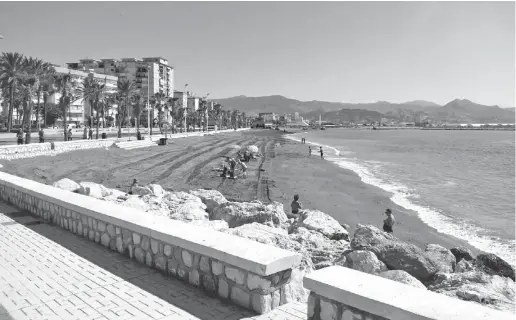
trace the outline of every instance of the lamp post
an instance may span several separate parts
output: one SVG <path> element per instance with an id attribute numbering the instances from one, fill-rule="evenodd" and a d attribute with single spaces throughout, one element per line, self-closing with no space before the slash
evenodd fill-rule
<path id="1" fill-rule="evenodd" d="M 147 68 L 147 87 L 148 87 L 147 97 L 148 121 L 148 132 L 149 140 L 153 140 L 151 139 L 150 122 L 150 70 L 151 69 Z"/>
<path id="2" fill-rule="evenodd" d="M 184 96 L 186 93 L 186 106 L 182 106 L 184 107 L 184 112 L 183 110 L 184 116 L 184 133 L 188 132 L 187 131 L 187 115 L 188 101 L 188 97 L 187 88 L 188 84 L 185 84 L 185 88 L 183 94 Z"/>
<path id="3" fill-rule="evenodd" d="M 208 129 L 208 103 L 207 99 L 210 94 L 211 93 L 207 93 L 207 94 L 204 98 L 205 110 L 205 130 L 206 132 L 210 131 Z"/>

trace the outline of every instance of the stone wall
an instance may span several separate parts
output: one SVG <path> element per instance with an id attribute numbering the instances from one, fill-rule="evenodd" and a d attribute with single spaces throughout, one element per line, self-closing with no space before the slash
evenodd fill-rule
<path id="1" fill-rule="evenodd" d="M 24 158 L 33 157 L 43 155 L 47 155 L 52 152 L 52 148 L 51 143 L 43 143 L 39 144 L 14 145 L 2 146 L 0 148 L 0 160 L 8 160 Z"/>
<path id="2" fill-rule="evenodd" d="M 303 283 L 304 287 L 311 291 L 308 299 L 307 312 L 309 320 L 392 320 L 409 319 L 432 320 L 484 320 L 489 319 L 506 320 L 513 319 L 514 315 L 488 308 L 472 302 L 457 299 L 374 275 L 339 266 L 333 266 L 320 269 L 305 276 Z"/>
<path id="3" fill-rule="evenodd" d="M 0 195 L 1 199 L 74 233 L 127 256 L 171 276 L 178 278 L 211 294 L 261 314 L 265 313 L 287 302 L 286 298 L 285 285 L 289 283 L 292 269 L 300 263 L 301 257 L 297 254 L 212 230 L 193 226 L 167 218 L 150 216 L 145 213 L 38 183 L 0 172 Z M 112 209 L 121 211 L 109 214 Z"/>

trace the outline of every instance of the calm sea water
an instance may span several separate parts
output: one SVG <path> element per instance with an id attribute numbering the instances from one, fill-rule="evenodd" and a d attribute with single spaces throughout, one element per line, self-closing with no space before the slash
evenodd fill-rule
<path id="1" fill-rule="evenodd" d="M 431 131 L 409 130 L 364 130 L 330 129 L 323 131 L 309 131 L 289 136 L 296 141 L 305 137 L 309 143 L 326 146 L 325 157 L 339 166 L 356 172 L 365 183 L 374 185 L 392 193 L 391 199 L 400 206 L 417 212 L 422 221 L 442 233 L 452 235 L 464 240 L 481 250 L 495 253 L 515 266 L 515 136 L 513 131 Z"/>

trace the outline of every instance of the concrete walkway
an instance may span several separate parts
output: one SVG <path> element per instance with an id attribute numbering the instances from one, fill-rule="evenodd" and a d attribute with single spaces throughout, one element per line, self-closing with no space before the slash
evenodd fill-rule
<path id="1" fill-rule="evenodd" d="M 43 221 L 0 201 L 0 320 L 35 319 L 33 320 L 58 319 L 68 320 L 79 319 L 218 319 L 222 320 L 241 319 L 263 320 L 268 319 L 306 319 L 306 305 L 297 303 L 287 304 L 266 315 L 258 316 L 239 307 L 208 296 L 202 291 L 176 279 L 165 276 L 157 271 L 90 241 Z"/>

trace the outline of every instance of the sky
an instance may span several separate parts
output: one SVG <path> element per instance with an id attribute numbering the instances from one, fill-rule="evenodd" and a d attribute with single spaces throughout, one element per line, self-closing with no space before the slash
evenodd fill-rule
<path id="1" fill-rule="evenodd" d="M 481 104 L 515 107 L 515 2 L 151 2 L 0 2 L 0 52 L 19 52 L 61 65 L 83 58 L 114 58 L 160 56 L 166 58 L 175 69 L 175 89 L 182 90 L 187 82 L 189 90 L 200 96 L 210 93 L 210 98 L 222 98 L 241 95 L 252 96 L 280 95 L 304 101 L 316 100 L 340 102 L 357 102 L 427 100 L 442 104 L 457 98 L 468 99 Z"/>

